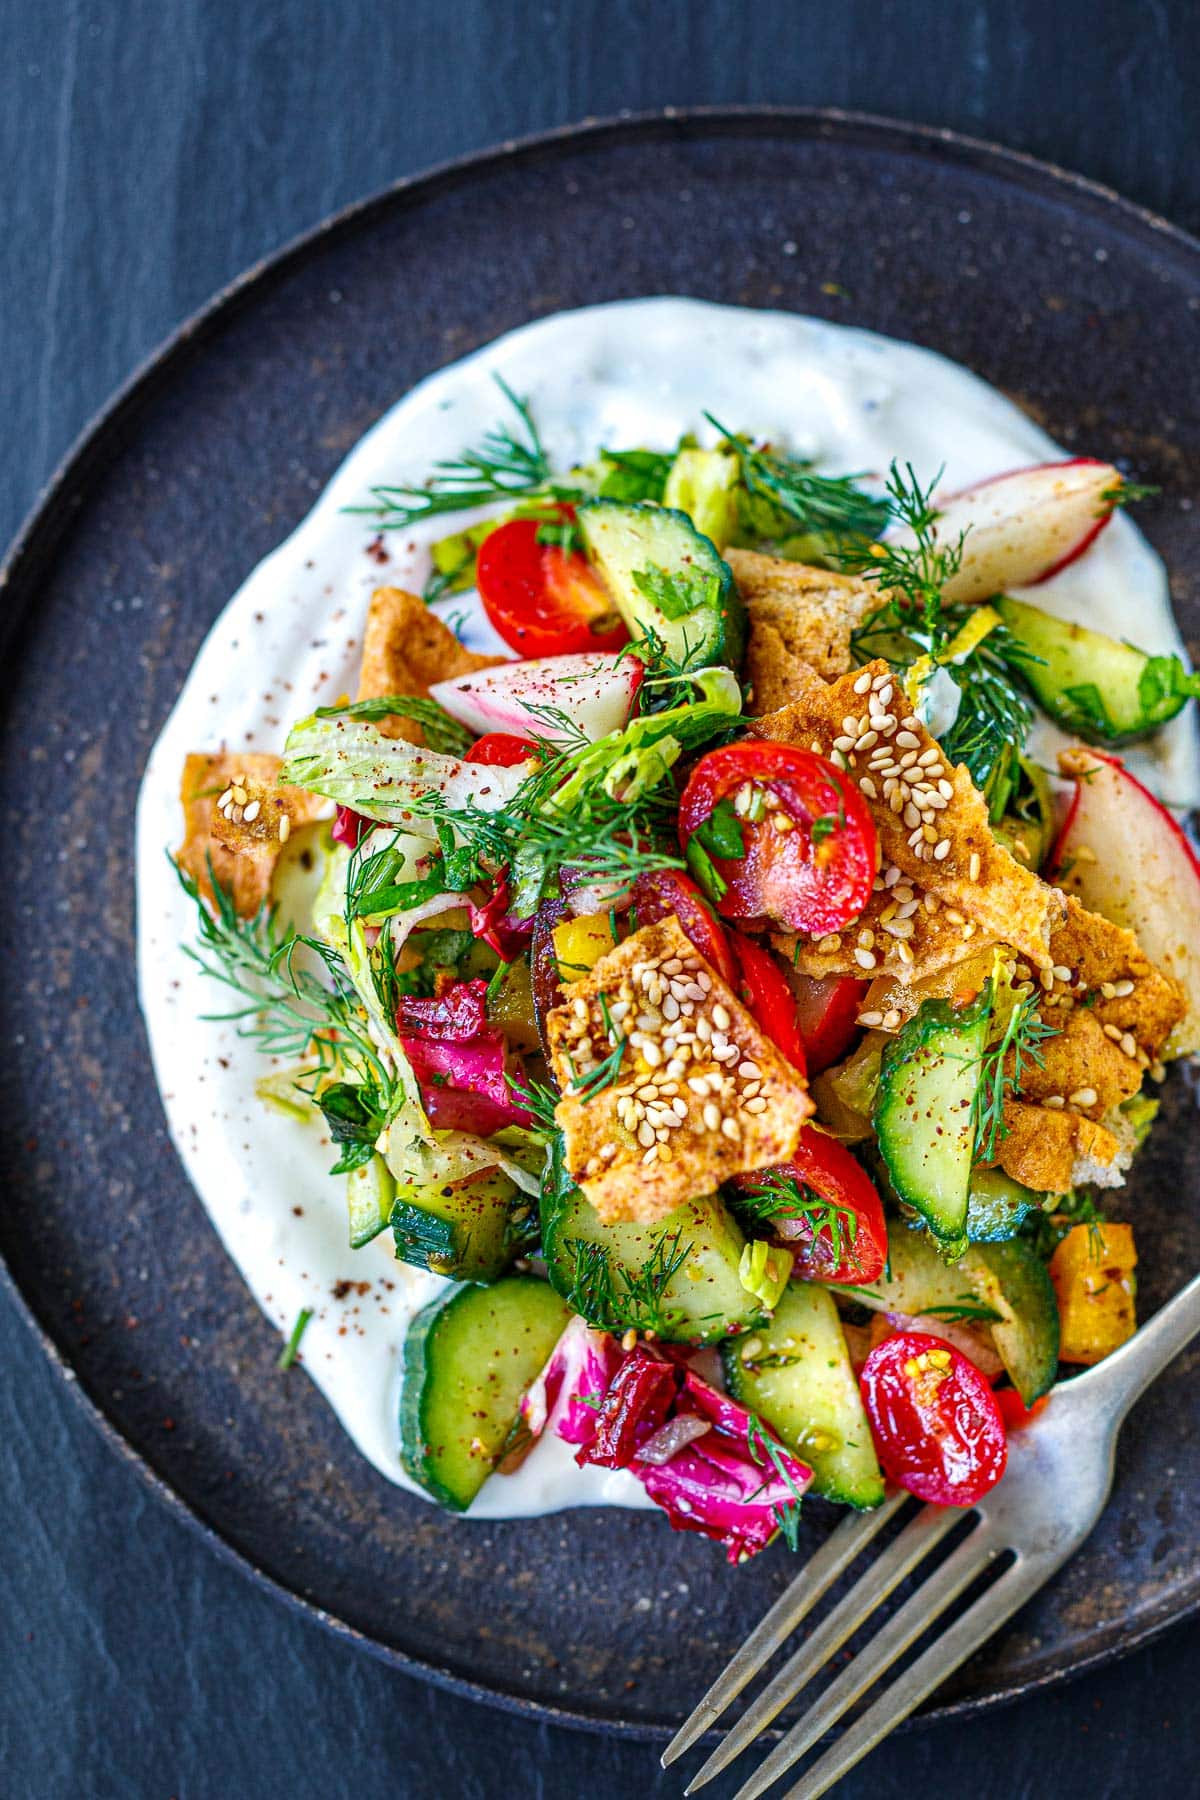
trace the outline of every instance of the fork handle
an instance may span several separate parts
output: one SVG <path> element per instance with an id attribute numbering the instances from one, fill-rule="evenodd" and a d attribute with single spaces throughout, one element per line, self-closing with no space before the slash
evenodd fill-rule
<path id="1" fill-rule="evenodd" d="M 1184 1349 L 1200 1329 L 1200 1277 L 1199 1273 L 1121 1347 L 1090 1371 L 1068 1384 L 1068 1391 L 1088 1388 L 1090 1403 L 1103 1396 L 1117 1422 L 1123 1419 L 1130 1407 L 1172 1359 Z"/>

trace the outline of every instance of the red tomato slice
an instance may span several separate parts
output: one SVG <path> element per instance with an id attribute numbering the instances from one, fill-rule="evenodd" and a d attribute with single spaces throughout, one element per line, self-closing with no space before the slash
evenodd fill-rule
<path id="1" fill-rule="evenodd" d="M 463 759 L 467 762 L 489 766 L 512 767 L 540 755 L 538 747 L 533 741 L 514 734 L 498 732 L 484 734 L 468 751 Z"/>
<path id="2" fill-rule="evenodd" d="M 504 641 L 525 659 L 593 650 L 618 650 L 628 641 L 628 633 L 601 581 L 581 554 L 538 542 L 538 533 L 545 521 L 518 518 L 499 527 L 485 538 L 477 556 L 477 585 L 487 616 Z"/>
<path id="3" fill-rule="evenodd" d="M 1046 1406 L 1050 1398 L 1049 1394 L 1038 1397 L 1028 1409 L 1016 1389 L 1010 1387 L 994 1390 L 994 1397 L 1004 1422 L 1006 1429 L 1009 1433 L 1030 1423 Z"/>
<path id="4" fill-rule="evenodd" d="M 741 969 L 741 993 L 759 1027 L 789 1062 L 803 1074 L 807 1072 L 805 1050 L 798 1027 L 795 1001 L 787 979 L 771 951 L 740 933 L 732 933 L 733 948 Z"/>
<path id="5" fill-rule="evenodd" d="M 638 928 L 673 915 L 696 949 L 727 984 L 736 989 L 738 981 L 738 970 L 726 931 L 717 921 L 696 882 L 681 871 L 665 870 L 639 876 L 634 885 L 633 900 Z"/>
<path id="6" fill-rule="evenodd" d="M 936 1336 L 919 1332 L 901 1332 L 880 1343 L 866 1359 L 859 1382 L 882 1468 L 891 1479 L 923 1500 L 940 1505 L 972 1506 L 1002 1478 L 1008 1457 L 1004 1420 L 990 1385 L 966 1356 Z"/>
<path id="7" fill-rule="evenodd" d="M 795 1253 L 794 1273 L 801 1278 L 852 1285 L 866 1285 L 880 1276 L 887 1261 L 887 1231 L 882 1202 L 872 1181 L 848 1149 L 824 1132 L 809 1125 L 802 1133 L 792 1160 L 774 1169 L 738 1178 L 736 1185 L 748 1190 L 761 1185 L 765 1174 L 794 1178 L 838 1210 L 836 1233 L 827 1222 L 806 1212 L 791 1217 L 781 1213 L 770 1220 L 770 1233 Z"/>
<path id="8" fill-rule="evenodd" d="M 848 1052 L 859 1031 L 858 1016 L 868 984 L 849 976 L 836 976 L 820 979 L 796 971 L 789 977 L 795 1001 L 798 1026 L 805 1048 L 809 1075 L 817 1075 L 837 1062 Z"/>
<path id="9" fill-rule="evenodd" d="M 709 855 L 726 889 L 718 902 L 718 912 L 731 919 L 771 919 L 784 927 L 816 936 L 838 931 L 860 916 L 869 900 L 878 862 L 877 836 L 868 806 L 854 783 L 831 763 L 810 751 L 775 743 L 746 741 L 710 751 L 696 765 L 680 798 L 679 834 L 685 846 L 723 800 L 735 801 L 744 792 L 752 812 L 738 818 L 744 853 L 741 858 Z"/>

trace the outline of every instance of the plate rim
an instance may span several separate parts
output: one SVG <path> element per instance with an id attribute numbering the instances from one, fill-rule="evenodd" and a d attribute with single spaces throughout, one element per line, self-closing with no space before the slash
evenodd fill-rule
<path id="1" fill-rule="evenodd" d="M 92 479 L 135 426 L 139 413 L 223 324 L 327 245 L 370 225 L 373 216 L 416 205 L 496 168 L 665 135 L 685 140 L 753 133 L 856 143 L 976 168 L 1026 190 L 1061 199 L 1065 189 L 1076 201 L 1200 265 L 1200 238 L 1104 184 L 1023 151 L 953 130 L 852 109 L 769 105 L 665 107 L 584 119 L 483 147 L 407 175 L 333 211 L 242 270 L 159 341 L 82 427 L 38 493 L 0 562 L 0 595 L 6 596 L 0 648 L 21 629 L 42 569 L 50 563 Z M 398 1671 L 504 1712 L 564 1727 L 651 1742 L 667 1742 L 673 1725 L 593 1714 L 577 1701 L 564 1707 L 494 1687 L 370 1637 L 273 1576 L 222 1536 L 125 1436 L 83 1384 L 74 1365 L 47 1330 L 0 1253 L 0 1287 L 85 1417 L 121 1463 L 131 1467 L 160 1504 L 219 1557 L 289 1610 Z M 1200 1596 L 1152 1618 L 1137 1631 L 1065 1665 L 982 1694 L 932 1707 L 905 1722 L 904 1728 L 971 1716 L 1052 1688 L 1116 1661 L 1200 1613 Z M 716 1742 L 720 1734 L 712 1730 L 702 1741 Z"/>

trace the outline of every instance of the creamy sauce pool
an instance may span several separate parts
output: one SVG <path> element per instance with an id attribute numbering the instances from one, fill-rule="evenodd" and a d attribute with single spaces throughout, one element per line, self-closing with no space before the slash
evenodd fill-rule
<path id="1" fill-rule="evenodd" d="M 301 527 L 253 572 L 216 622 L 149 760 L 138 807 L 137 850 L 140 996 L 173 1141 L 216 1229 L 269 1320 L 286 1334 L 302 1308 L 312 1308 L 301 1359 L 361 1452 L 389 1479 L 411 1488 L 397 1461 L 397 1416 L 406 1321 L 445 1283 L 393 1260 L 388 1233 L 358 1253 L 347 1248 L 343 1182 L 326 1174 L 335 1156 L 318 1124 L 301 1124 L 256 1101 L 253 1084 L 271 1066 L 228 1027 L 202 1022 L 199 1015 L 224 1009 L 222 993 L 178 948 L 194 939 L 194 916 L 162 852 L 180 839 L 179 778 L 186 753 L 206 748 L 281 749 L 288 723 L 356 688 L 362 629 L 371 589 L 384 582 L 420 590 L 429 570 L 428 544 L 447 524 L 385 535 L 386 564 L 372 555 L 373 522 L 342 510 L 365 501 L 372 484 L 424 481 L 433 463 L 476 443 L 504 412 L 494 373 L 528 400 L 556 467 L 590 459 L 598 446 L 671 448 L 685 430 L 712 442 L 702 414 L 786 445 L 830 473 L 884 473 L 893 458 L 911 463 L 924 482 L 943 467 L 946 490 L 1063 453 L 1033 422 L 968 371 L 928 351 L 869 333 L 794 316 L 661 297 L 591 308 L 534 323 L 429 378 L 391 409 L 351 453 Z M 1171 615 L 1164 567 L 1128 519 L 1119 515 L 1081 560 L 1029 595 L 1038 605 L 1158 652 L 1183 649 Z M 514 1477 L 493 1477 L 471 1509 L 471 1517 L 527 1515 L 582 1504 L 648 1505 L 640 1485 L 626 1474 L 577 1469 L 567 1446 L 543 1440 Z M 1193 725 L 1182 717 L 1129 761 L 1165 800 L 1187 805 L 1200 793 Z M 440 604 L 443 614 L 468 613 L 462 633 L 471 647 L 504 652 L 477 609 L 459 597 Z M 1060 736 L 1048 724 L 1038 730 L 1033 752 L 1049 761 Z"/>

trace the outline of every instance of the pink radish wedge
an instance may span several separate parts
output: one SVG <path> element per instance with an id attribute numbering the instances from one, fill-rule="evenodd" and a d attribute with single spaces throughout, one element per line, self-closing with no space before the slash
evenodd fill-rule
<path id="1" fill-rule="evenodd" d="M 434 685 L 429 693 L 451 716 L 479 734 L 499 731 L 549 737 L 561 736 L 546 708 L 564 714 L 593 743 L 626 724 L 644 673 L 643 665 L 635 656 L 617 656 L 596 652 L 584 652 L 530 661 L 508 662 Z"/>
<path id="2" fill-rule="evenodd" d="M 1183 984 L 1189 1010 L 1168 1041 L 1167 1055 L 1181 1055 L 1200 1048 L 1200 863 L 1171 813 L 1114 757 L 1089 749 L 1072 749 L 1059 754 L 1060 769 L 1077 782 L 1069 811 L 1051 858 L 1051 876 L 1066 892 L 1075 894 L 1085 907 L 1132 931 L 1148 958 Z"/>
<path id="3" fill-rule="evenodd" d="M 938 497 L 937 541 L 951 546 L 965 533 L 961 567 L 942 590 L 947 600 L 980 601 L 1014 586 L 1029 585 L 1047 579 L 1084 553 L 1113 515 L 1113 494 L 1123 478 L 1113 465 L 1093 459 L 1079 458 L 1015 470 L 954 494 Z"/>

